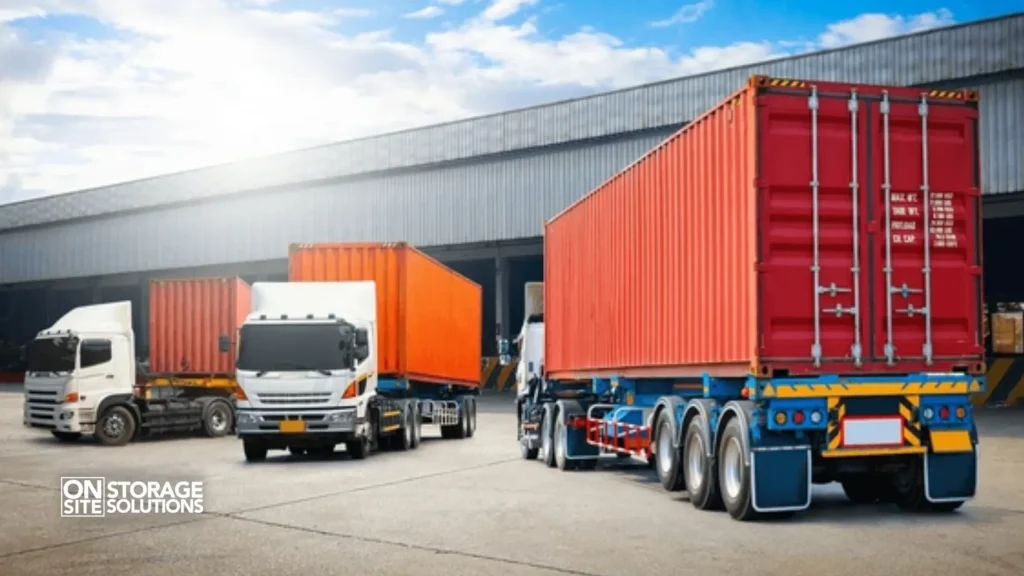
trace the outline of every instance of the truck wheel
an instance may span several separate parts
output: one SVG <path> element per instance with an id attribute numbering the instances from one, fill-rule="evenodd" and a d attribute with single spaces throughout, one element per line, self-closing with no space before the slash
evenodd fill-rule
<path id="1" fill-rule="evenodd" d="M 369 441 L 364 437 L 356 440 L 346 443 L 346 451 L 348 452 L 352 459 L 359 460 L 365 459 L 369 453 Z"/>
<path id="2" fill-rule="evenodd" d="M 542 418 L 541 433 L 541 451 L 543 454 L 543 462 L 547 467 L 552 468 L 556 466 L 553 444 L 553 421 L 555 417 L 553 409 L 546 409 Z"/>
<path id="3" fill-rule="evenodd" d="M 659 415 L 656 429 L 657 433 L 655 440 L 655 466 L 660 482 L 665 490 L 673 492 L 682 490 L 684 486 L 684 480 L 681 467 L 680 450 L 674 446 L 675 440 L 672 432 L 673 428 L 671 420 L 672 416 L 668 410 L 663 410 Z"/>
<path id="4" fill-rule="evenodd" d="M 964 501 L 934 503 L 927 500 L 925 493 L 924 478 L 923 458 L 915 458 L 911 465 L 906 469 L 897 473 L 892 476 L 892 499 L 899 508 L 908 511 L 952 512 L 958 509 L 963 505 Z"/>
<path id="5" fill-rule="evenodd" d="M 422 417 L 420 413 L 418 405 L 414 405 L 412 409 L 413 418 L 412 419 L 412 427 L 413 437 L 412 448 L 416 449 L 420 444 L 422 436 Z"/>
<path id="6" fill-rule="evenodd" d="M 554 452 L 554 458 L 558 469 L 562 471 L 574 470 L 577 466 L 575 460 L 570 460 L 567 455 L 567 429 L 563 420 L 559 417 L 555 423 L 555 431 L 553 440 Z"/>
<path id="7" fill-rule="evenodd" d="M 400 451 L 407 451 L 413 448 L 413 425 L 412 410 L 407 408 L 405 412 L 405 416 L 403 424 L 398 436 L 394 437 L 392 441 L 393 448 Z"/>
<path id="8" fill-rule="evenodd" d="M 262 462 L 266 460 L 268 450 L 266 446 L 252 441 L 244 441 L 243 446 L 245 457 L 247 462 Z"/>
<path id="9" fill-rule="evenodd" d="M 708 457 L 704 437 L 706 421 L 699 415 L 691 419 L 687 427 L 684 442 L 684 483 L 687 488 L 692 505 L 701 510 L 721 509 L 721 497 L 718 490 L 717 477 Z"/>
<path id="10" fill-rule="evenodd" d="M 70 432 L 66 432 L 53 430 L 51 433 L 55 438 L 61 442 L 67 443 L 76 441 L 80 439 L 82 435 L 81 433 Z"/>
<path id="11" fill-rule="evenodd" d="M 97 423 L 95 436 L 102 445 L 111 446 L 122 446 L 128 443 L 134 436 L 137 425 L 134 416 L 126 406 L 116 405 L 106 410 Z"/>
<path id="12" fill-rule="evenodd" d="M 535 460 L 538 458 L 540 449 L 539 447 L 532 448 L 528 448 L 524 439 L 520 438 L 519 442 L 520 444 L 520 449 L 522 458 L 526 460 Z"/>
<path id="13" fill-rule="evenodd" d="M 225 402 L 217 400 L 208 404 L 205 411 L 203 421 L 204 430 L 208 437 L 214 438 L 225 436 L 231 428 L 232 418 L 231 410 Z"/>
<path id="14" fill-rule="evenodd" d="M 727 424 L 722 437 L 718 451 L 718 467 L 719 485 L 723 502 L 731 517 L 737 520 L 744 521 L 750 520 L 758 516 L 752 505 L 750 470 L 746 464 L 747 458 L 743 447 L 742 436 L 745 432 L 739 418 L 731 418 Z"/>
<path id="15" fill-rule="evenodd" d="M 476 402 L 475 398 L 471 398 L 467 401 L 469 405 L 467 409 L 467 429 L 466 438 L 472 438 L 475 434 L 477 425 L 476 410 Z"/>

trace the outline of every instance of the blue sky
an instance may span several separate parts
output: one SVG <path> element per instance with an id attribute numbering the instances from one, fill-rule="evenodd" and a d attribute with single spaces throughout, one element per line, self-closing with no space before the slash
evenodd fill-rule
<path id="1" fill-rule="evenodd" d="M 305 0 L 0 0 L 0 203 L 508 109 L 778 57 L 802 51 L 834 47 L 1024 10 L 1024 1 L 901 0 L 834 3 L 763 0 Z"/>

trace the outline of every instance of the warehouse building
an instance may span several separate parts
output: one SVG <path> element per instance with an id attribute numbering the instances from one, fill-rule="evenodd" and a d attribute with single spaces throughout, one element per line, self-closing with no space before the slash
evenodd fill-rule
<path id="1" fill-rule="evenodd" d="M 522 320 L 522 283 L 542 279 L 542 223 L 746 82 L 751 75 L 918 86 L 934 89 L 972 88 L 980 92 L 981 179 L 985 201 L 986 289 L 993 301 L 1024 300 L 1024 289 L 1011 252 L 1024 219 L 1024 42 L 1024 13 L 880 41 L 684 78 L 493 115 L 351 141 L 254 160 L 145 179 L 9 205 L 0 209 L 0 339 L 21 344 L 73 306 L 129 298 L 134 304 L 140 348 L 145 350 L 147 296 L 145 286 L 151 278 L 237 274 L 251 281 L 285 279 L 288 244 L 329 241 L 408 241 L 457 269 L 484 286 L 485 353 L 493 353 L 495 333 L 509 334 Z"/>

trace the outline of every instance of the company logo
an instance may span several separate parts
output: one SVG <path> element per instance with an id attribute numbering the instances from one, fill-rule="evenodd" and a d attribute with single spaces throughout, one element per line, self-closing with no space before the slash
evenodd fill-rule
<path id="1" fill-rule="evenodd" d="M 104 517 L 109 515 L 200 514 L 204 511 L 204 498 L 203 483 L 198 481 L 133 481 L 109 480 L 104 477 L 61 477 L 61 517 L 69 518 L 82 517 Z"/>

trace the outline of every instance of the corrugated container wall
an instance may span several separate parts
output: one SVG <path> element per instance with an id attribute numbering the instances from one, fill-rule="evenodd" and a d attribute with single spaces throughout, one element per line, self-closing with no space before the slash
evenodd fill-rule
<path id="1" fill-rule="evenodd" d="M 481 357 L 482 292 L 481 287 L 406 244 L 351 243 L 345 244 L 291 245 L 289 261 L 289 281 L 375 281 L 377 286 L 378 369 L 381 376 L 403 377 L 422 382 L 457 383 L 467 386 L 478 386 Z"/>
<path id="2" fill-rule="evenodd" d="M 811 107 L 811 83 L 772 80 L 759 77 L 545 225 L 546 370 L 554 378 L 614 376 L 665 377 L 823 374 L 909 373 L 924 371 L 981 371 L 980 314 L 981 305 L 980 206 L 976 166 L 977 104 L 937 93 L 927 112 L 928 158 L 924 165 L 920 90 L 890 87 L 891 113 L 883 114 L 881 86 L 815 83 L 823 96 Z M 891 161 L 891 198 L 884 197 L 885 153 Z M 920 192 L 925 172 L 932 189 L 928 204 Z M 850 94 L 859 94 L 854 115 L 850 109 Z M 883 136 L 886 122 L 892 133 L 887 143 Z M 894 349 L 894 363 L 887 362 L 888 349 Z M 818 181 L 817 203 L 810 183 Z"/>
<path id="3" fill-rule="evenodd" d="M 247 283 L 238 277 L 153 280 L 149 287 L 149 330 L 150 372 L 156 374 L 216 374 L 229 375 L 235 372 L 237 333 L 251 309 L 251 290 Z M 219 352 L 219 338 L 223 335 L 228 336 L 232 345 L 227 353 Z"/>

